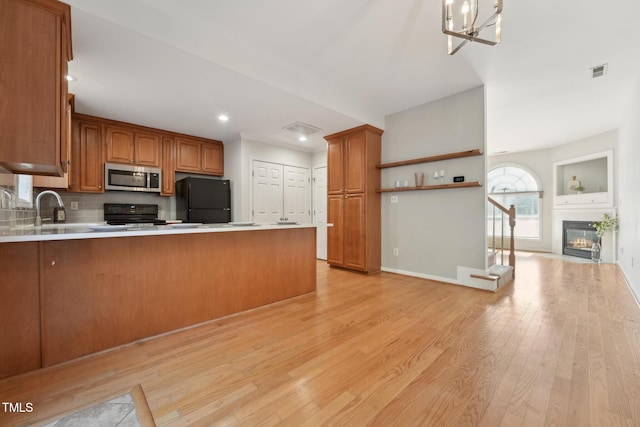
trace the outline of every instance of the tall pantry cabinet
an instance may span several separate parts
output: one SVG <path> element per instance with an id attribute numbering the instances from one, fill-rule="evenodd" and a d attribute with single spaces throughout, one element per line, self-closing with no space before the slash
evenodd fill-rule
<path id="1" fill-rule="evenodd" d="M 369 125 L 364 125 L 324 137 L 328 142 L 328 152 L 327 156 L 328 172 L 327 192 L 328 196 L 328 222 L 334 225 L 328 228 L 328 247 L 327 260 L 330 265 L 354 270 L 370 274 L 379 272 L 381 264 L 381 196 L 376 191 L 380 186 L 380 170 L 375 167 L 381 160 L 381 136 L 384 131 Z"/>

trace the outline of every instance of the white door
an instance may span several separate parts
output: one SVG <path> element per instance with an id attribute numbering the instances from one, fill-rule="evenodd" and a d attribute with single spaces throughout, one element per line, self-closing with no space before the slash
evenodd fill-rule
<path id="1" fill-rule="evenodd" d="M 284 185 L 285 189 L 283 202 L 284 208 L 284 218 L 289 221 L 294 221 L 302 223 L 309 223 L 311 219 L 310 198 L 310 176 L 309 169 L 305 168 L 289 166 L 284 166 Z"/>
<path id="2" fill-rule="evenodd" d="M 252 220 L 256 222 L 272 223 L 280 220 L 283 216 L 283 165 L 259 161 L 253 161 L 253 168 L 252 172 L 253 182 L 253 216 Z"/>
<path id="3" fill-rule="evenodd" d="M 327 259 L 327 167 L 319 167 L 314 169 L 313 187 L 314 201 L 314 222 L 317 226 L 317 236 L 316 240 L 317 246 L 317 258 L 325 260 Z"/>

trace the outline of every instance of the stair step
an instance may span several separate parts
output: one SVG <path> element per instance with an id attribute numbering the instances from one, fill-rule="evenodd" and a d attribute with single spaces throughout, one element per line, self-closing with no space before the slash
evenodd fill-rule
<path id="1" fill-rule="evenodd" d="M 470 274 L 470 277 L 485 280 L 490 281 L 494 281 L 499 280 L 500 276 L 498 275 L 491 275 L 493 274 L 486 275 Z"/>
<path id="2" fill-rule="evenodd" d="M 513 272 L 513 267 L 506 265 L 495 264 L 489 267 L 489 276 L 498 276 L 497 284 L 499 289 L 500 288 L 513 280 L 514 275 Z"/>
<path id="3" fill-rule="evenodd" d="M 489 267 L 489 274 L 492 275 L 502 276 L 502 275 L 511 273 L 513 269 L 511 266 L 505 265 L 494 264 Z"/>

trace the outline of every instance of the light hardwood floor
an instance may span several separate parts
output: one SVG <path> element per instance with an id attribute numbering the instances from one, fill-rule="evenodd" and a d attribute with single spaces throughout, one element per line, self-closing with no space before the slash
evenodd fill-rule
<path id="1" fill-rule="evenodd" d="M 29 414 L 11 415 L 0 412 L 0 425 L 42 422 L 127 391 L 140 383 L 157 425 L 291 425 L 451 426 L 455 425 L 510 426 L 564 425 L 571 426 L 640 426 L 640 311 L 616 266 L 573 263 L 536 254 L 519 254 L 516 282 L 494 293 L 385 273 L 366 276 L 328 268 L 318 263 L 318 292 L 273 305 L 44 370 L 0 381 L 0 399 L 4 402 L 31 402 L 35 410 Z"/>

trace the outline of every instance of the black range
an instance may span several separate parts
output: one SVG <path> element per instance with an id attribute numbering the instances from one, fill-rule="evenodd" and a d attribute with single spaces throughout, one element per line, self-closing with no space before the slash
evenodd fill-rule
<path id="1" fill-rule="evenodd" d="M 166 220 L 160 220 L 157 218 L 158 214 L 158 204 L 122 204 L 104 203 L 104 220 L 111 225 L 136 224 L 143 224 L 162 225 L 166 224 Z"/>

